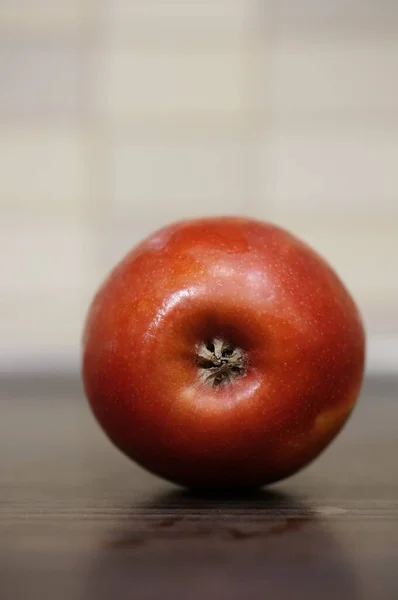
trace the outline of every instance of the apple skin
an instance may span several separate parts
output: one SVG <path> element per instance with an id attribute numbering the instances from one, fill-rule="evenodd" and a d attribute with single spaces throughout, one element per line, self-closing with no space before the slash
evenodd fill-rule
<path id="1" fill-rule="evenodd" d="M 219 217 L 179 222 L 157 231 L 132 250 L 115 268 L 98 292 L 90 308 L 83 339 L 83 377 L 86 394 L 95 416 L 112 442 L 129 457 L 151 472 L 183 486 L 213 488 L 237 488 L 259 486 L 277 481 L 294 473 L 314 459 L 334 438 L 350 415 L 359 393 L 363 377 L 365 336 L 359 313 L 350 295 L 331 267 L 309 247 L 290 233 L 271 224 L 240 217 Z M 213 339 L 225 340 L 244 353 L 244 373 L 218 385 L 206 383 L 199 377 L 198 346 Z"/>

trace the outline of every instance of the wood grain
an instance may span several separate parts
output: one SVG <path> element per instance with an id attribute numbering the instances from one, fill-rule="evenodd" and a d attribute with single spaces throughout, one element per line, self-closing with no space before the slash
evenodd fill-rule
<path id="1" fill-rule="evenodd" d="M 196 496 L 165 483 L 135 466 L 110 445 L 90 414 L 78 383 L 72 379 L 30 378 L 15 380 L 2 378 L 0 404 L 0 600 L 31 598 L 67 600 L 118 598 L 196 600 L 207 598 L 252 600 L 266 597 L 281 600 L 293 597 L 330 600 L 398 600 L 398 379 L 376 378 L 367 380 L 360 402 L 344 432 L 323 456 L 300 474 L 283 483 L 244 497 Z"/>

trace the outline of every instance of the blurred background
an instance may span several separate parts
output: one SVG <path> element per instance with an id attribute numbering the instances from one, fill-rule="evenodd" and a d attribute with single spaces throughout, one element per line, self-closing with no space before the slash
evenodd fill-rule
<path id="1" fill-rule="evenodd" d="M 0 0 L 0 372 L 76 372 L 79 366 L 80 340 L 83 320 L 94 291 L 115 262 L 144 235 L 172 220 L 208 214 L 244 214 L 284 225 L 314 246 L 337 270 L 360 305 L 369 336 L 368 369 L 398 371 L 398 2 L 388 0 L 157 0 Z"/>

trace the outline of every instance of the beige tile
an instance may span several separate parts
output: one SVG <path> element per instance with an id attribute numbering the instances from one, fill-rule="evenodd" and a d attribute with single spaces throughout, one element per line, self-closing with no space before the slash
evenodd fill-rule
<path id="1" fill-rule="evenodd" d="M 42 291 L 32 290 L 29 297 L 29 301 L 21 294 L 10 291 L 3 294 L 0 315 L 0 330 L 12 336 L 12 342 L 19 338 L 20 342 L 35 340 L 39 344 L 48 340 L 58 341 L 61 345 L 65 340 L 64 335 L 73 330 L 75 343 L 80 343 L 78 336 L 82 328 L 88 304 L 83 302 L 79 290 L 75 289 L 62 296 L 57 290 Z"/>
<path id="2" fill-rule="evenodd" d="M 20 294 L 23 302 L 28 306 L 30 293 L 58 293 L 60 301 L 67 301 L 66 295 L 86 286 L 86 279 L 89 283 L 94 262 L 95 240 L 92 231 L 83 225 L 62 222 L 62 219 L 56 219 L 51 223 L 23 222 L 19 219 L 2 218 L 0 229 L 0 254 L 7 259 L 2 264 L 0 283 L 0 291 L 6 293 Z"/>
<path id="3" fill-rule="evenodd" d="M 280 24 L 293 25 L 328 25 L 339 24 L 344 30 L 348 27 L 363 27 L 367 25 L 374 26 L 377 22 L 387 25 L 392 21 L 398 21 L 398 8 L 394 0 L 381 0 L 377 2 L 370 0 L 335 0 L 331 2 L 327 0 L 301 0 L 297 2 L 293 0 L 265 0 L 265 4 L 271 7 L 274 15 Z"/>
<path id="4" fill-rule="evenodd" d="M 396 270 L 396 257 L 398 253 L 398 238 L 396 234 L 396 227 L 390 222 L 383 223 L 379 221 L 376 226 L 369 222 L 365 228 L 363 223 L 356 224 L 354 219 L 343 221 L 334 220 L 328 224 L 296 218 L 292 218 L 288 221 L 278 220 L 279 224 L 285 225 L 292 231 L 308 243 L 336 268 L 341 275 L 358 293 L 365 295 L 369 302 L 383 300 L 384 296 L 391 294 L 398 299 L 398 282 L 394 274 Z"/>
<path id="5" fill-rule="evenodd" d="M 87 147 L 84 135 L 73 127 L 27 127 L 21 126 L 0 127 L 0 159 L 1 171 L 0 184 L 1 214 L 21 214 L 21 207 L 28 218 L 48 212 L 59 216 L 60 220 L 65 215 L 80 215 L 86 199 L 89 173 L 89 167 L 87 157 Z"/>
<path id="6" fill-rule="evenodd" d="M 32 360 L 41 356 L 43 352 L 48 355 L 63 356 L 66 351 L 79 352 L 82 329 L 87 310 L 95 289 L 93 277 L 95 262 L 95 238 L 90 230 L 54 221 L 53 226 L 33 224 L 24 225 L 18 220 L 7 220 L 0 223 L 0 254 L 7 259 L 2 261 L 0 283 L 0 337 L 3 342 L 0 346 L 0 368 L 20 360 L 26 355 Z"/>
<path id="7" fill-rule="evenodd" d="M 204 116 L 221 118 L 238 117 L 247 106 L 245 83 L 245 67 L 246 55 L 240 47 L 223 50 L 208 50 L 204 43 L 203 48 L 195 49 L 184 47 L 174 51 L 161 49 L 151 51 L 118 45 L 105 50 L 99 58 L 98 76 L 96 80 L 96 104 L 100 117 L 115 122 L 135 122 L 140 123 L 148 119 L 161 120 L 166 122 L 200 118 Z"/>
<path id="8" fill-rule="evenodd" d="M 51 357 L 59 359 L 58 369 L 66 357 L 72 354 L 80 358 L 81 339 L 87 307 L 87 302 L 82 302 L 79 290 L 74 290 L 63 296 L 53 292 L 39 293 L 35 291 L 31 293 L 28 302 L 19 294 L 3 294 L 0 315 L 0 370 L 4 370 L 15 365 L 29 369 L 35 361 L 42 369 L 46 369 L 47 365 L 43 363 L 43 358 L 51 361 Z M 21 365 L 25 360 L 29 362 Z"/>
<path id="9" fill-rule="evenodd" d="M 159 41 L 170 39 L 174 36 L 187 39 L 191 36 L 206 33 L 211 36 L 215 34 L 226 36 L 233 34 L 241 34 L 243 30 L 254 4 L 253 0 L 205 0 L 201 2 L 183 2 L 179 0 L 137 0 L 133 2 L 126 0 L 103 0 L 101 7 L 101 13 L 103 18 L 110 27 L 122 35 L 136 35 L 148 38 L 155 34 L 161 37 Z"/>
<path id="10" fill-rule="evenodd" d="M 0 337 L 0 370 L 20 364 L 26 359 L 28 363 L 24 366 L 30 368 L 33 361 L 40 369 L 47 368 L 42 360 L 55 360 L 56 366 L 61 368 L 64 360 L 80 357 L 81 341 L 84 323 L 92 299 L 99 284 L 97 267 L 95 259 L 96 240 L 91 229 L 81 230 L 56 224 L 52 228 L 35 226 L 30 228 L 16 227 L 12 229 L 9 223 L 0 228 L 0 249 L 2 253 L 8 251 L 10 259 L 1 268 Z M 12 231 L 12 240 L 5 230 Z"/>
<path id="11" fill-rule="evenodd" d="M 397 325 L 396 310 L 398 303 L 398 284 L 396 276 L 396 257 L 398 253 L 398 240 L 396 232 L 396 227 L 370 228 L 366 231 L 353 225 L 347 226 L 340 224 L 339 228 L 334 230 L 330 227 L 311 228 L 306 236 L 308 240 L 335 268 L 345 282 L 358 303 L 370 330 L 379 331 L 385 328 L 386 320 Z"/>
<path id="12" fill-rule="evenodd" d="M 349 120 L 361 119 L 366 121 L 369 116 L 386 118 L 382 111 L 390 111 L 398 121 L 398 26 L 396 31 L 373 33 L 360 32 L 356 34 L 336 30 L 322 35 L 311 29 L 306 32 L 298 31 L 296 35 L 280 34 L 271 45 L 267 44 L 263 64 L 263 91 L 267 110 L 271 110 L 273 118 L 280 119 L 289 116 L 301 117 L 304 113 L 311 119 L 325 113 L 332 113 L 328 118 L 333 118 L 333 113 L 346 114 Z"/>
<path id="13" fill-rule="evenodd" d="M 144 217 L 156 221 L 165 219 L 178 218 L 209 212 L 239 211 L 244 207 L 246 183 L 244 174 L 249 155 L 250 145 L 241 140 L 230 141 L 208 140 L 199 140 L 195 142 L 170 140 L 129 140 L 117 142 L 110 146 L 111 193 L 115 214 L 125 217 L 129 216 L 140 219 Z"/>
<path id="14" fill-rule="evenodd" d="M 0 120 L 5 121 L 11 118 L 35 119 L 39 118 L 52 120 L 61 119 L 74 119 L 83 113 L 83 78 L 86 67 L 86 58 L 83 45 L 79 47 L 75 42 L 61 42 L 57 40 L 48 41 L 41 37 L 35 39 L 30 37 L 17 39 L 3 38 L 0 42 L 0 87 L 2 91 L 0 98 Z"/>
<path id="15" fill-rule="evenodd" d="M 0 29 L 4 29 L 8 33 L 22 31 L 38 31 L 48 30 L 54 33 L 56 31 L 77 31 L 81 23 L 83 16 L 88 4 L 87 0 L 72 0 L 65 2 L 62 0 L 28 0 L 2 0 L 0 4 Z"/>
<path id="16" fill-rule="evenodd" d="M 260 171 L 262 198 L 268 199 L 272 203 L 274 215 L 282 218 L 292 212 L 302 213 L 308 216 L 319 215 L 326 219 L 328 215 L 373 214 L 398 214 L 398 129 L 390 128 L 361 127 L 327 124 L 309 127 L 304 122 L 304 126 L 277 128 L 266 135 L 262 151 L 262 167 Z"/>
<path id="17" fill-rule="evenodd" d="M 187 19 L 194 21 L 202 19 L 206 22 L 216 19 L 225 20 L 236 20 L 240 21 L 247 13 L 250 8 L 254 3 L 249 0 L 204 0 L 201 2 L 185 2 L 182 0 L 137 0 L 133 3 L 128 0 L 104 0 L 102 3 L 102 8 L 110 17 L 126 19 L 171 20 Z"/>

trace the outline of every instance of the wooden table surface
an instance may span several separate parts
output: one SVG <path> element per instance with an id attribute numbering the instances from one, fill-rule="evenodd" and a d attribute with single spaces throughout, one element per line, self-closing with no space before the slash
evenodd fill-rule
<path id="1" fill-rule="evenodd" d="M 166 483 L 136 467 L 110 445 L 90 415 L 78 383 L 71 380 L 47 379 L 2 380 L 0 402 L 0 600 L 41 599 L 62 600 L 115 598 L 193 600 L 211 598 L 235 600 L 302 598 L 308 600 L 398 600 L 398 379 L 375 377 L 367 380 L 359 404 L 345 430 L 323 456 L 299 475 L 250 497 L 197 497 Z"/>

